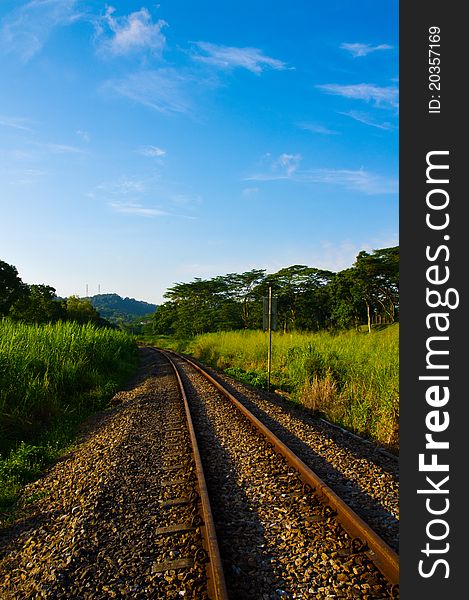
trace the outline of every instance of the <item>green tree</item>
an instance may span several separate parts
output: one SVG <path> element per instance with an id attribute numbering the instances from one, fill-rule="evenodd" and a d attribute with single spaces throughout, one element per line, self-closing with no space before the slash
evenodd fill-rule
<path id="1" fill-rule="evenodd" d="M 175 332 L 178 336 L 185 337 L 217 330 L 218 326 L 218 314 L 224 299 L 226 298 L 226 282 L 218 277 L 211 280 L 204 280 L 197 278 L 189 283 L 177 283 L 164 294 L 175 306 L 177 317 L 173 323 Z"/>
<path id="2" fill-rule="evenodd" d="M 27 290 L 27 286 L 22 281 L 18 274 L 16 267 L 0 260 L 0 315 L 7 315 L 13 303 L 23 296 Z"/>
<path id="3" fill-rule="evenodd" d="M 232 273 L 228 274 L 224 277 L 227 287 L 227 295 L 235 304 L 239 309 L 239 314 L 242 328 L 247 329 L 260 326 L 262 315 L 259 305 L 261 294 L 259 286 L 265 281 L 266 273 L 265 269 L 253 269 L 240 274 Z"/>
<path id="4" fill-rule="evenodd" d="M 170 335 L 174 334 L 177 327 L 177 305 L 173 302 L 167 302 L 158 306 L 152 318 L 154 333 L 161 335 Z"/>
<path id="5" fill-rule="evenodd" d="M 366 306 L 368 331 L 371 331 L 372 315 L 379 316 L 382 321 L 391 323 L 395 321 L 398 308 L 399 261 L 399 247 L 393 247 L 373 251 L 372 255 L 364 251 L 359 253 L 354 264 L 357 282 L 361 289 L 362 299 Z"/>
<path id="6" fill-rule="evenodd" d="M 357 326 L 365 321 L 370 332 L 373 318 L 378 319 L 382 322 L 394 322 L 398 313 L 399 247 L 392 247 L 379 250 L 374 250 L 371 254 L 365 251 L 359 253 L 353 266 L 336 274 L 329 287 L 332 303 L 331 317 L 338 326 L 345 327 L 353 325 Z"/>
<path id="7" fill-rule="evenodd" d="M 65 318 L 66 313 L 63 302 L 57 298 L 55 288 L 42 284 L 34 284 L 27 286 L 23 294 L 10 308 L 9 314 L 13 319 L 31 323 L 43 323 L 54 322 Z"/>
<path id="8" fill-rule="evenodd" d="M 328 290 L 331 301 L 331 321 L 336 327 L 343 328 L 348 328 L 353 326 L 357 328 L 366 317 L 365 306 L 363 300 L 363 292 L 360 281 L 354 268 L 349 268 L 336 273 L 328 286 Z"/>
<path id="9" fill-rule="evenodd" d="M 285 331 L 298 329 L 303 330 L 314 330 L 326 326 L 328 319 L 329 308 L 323 303 L 327 301 L 327 296 L 323 293 L 323 289 L 331 280 L 333 273 L 325 270 L 321 270 L 303 265 L 293 265 L 268 276 L 262 286 L 265 291 L 269 284 L 278 299 L 278 318 L 279 326 Z"/>
<path id="10" fill-rule="evenodd" d="M 100 315 L 87 298 L 83 299 L 76 296 L 69 296 L 66 301 L 66 316 L 67 320 L 79 322 L 79 323 L 92 322 L 97 324 L 101 324 Z"/>

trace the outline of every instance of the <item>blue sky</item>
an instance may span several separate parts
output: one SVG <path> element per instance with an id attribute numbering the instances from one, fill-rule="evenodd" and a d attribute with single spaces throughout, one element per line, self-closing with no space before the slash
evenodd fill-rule
<path id="1" fill-rule="evenodd" d="M 174 283 L 259 268 L 272 272 L 295 263 L 336 271 L 350 267 L 359 251 L 398 245 L 398 2 L 393 0 L 227 1 L 100 2 L 81 0 L 2 0 L 0 7 L 0 71 L 3 77 L 0 98 L 0 259 L 16 266 L 24 282 L 51 284 L 60 296 L 94 294 L 112 292 L 160 304 L 164 291 Z"/>

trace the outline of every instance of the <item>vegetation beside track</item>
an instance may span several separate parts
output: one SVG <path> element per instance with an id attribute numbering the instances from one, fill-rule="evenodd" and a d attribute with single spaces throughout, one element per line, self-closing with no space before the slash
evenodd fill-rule
<path id="1" fill-rule="evenodd" d="M 13 504 L 21 484 L 33 478 L 71 442 L 78 423 L 91 413 L 102 408 L 135 369 L 137 362 L 137 348 L 134 338 L 119 330 L 102 328 L 90 323 L 60 322 L 45 325 L 14 322 L 4 318 L 0 323 L 0 512 Z"/>
<path id="2" fill-rule="evenodd" d="M 273 333 L 271 387 L 335 423 L 393 450 L 398 451 L 399 385 L 399 325 L 395 324 L 385 328 L 372 330 L 371 334 L 353 330 L 337 333 Z M 207 333 L 184 341 L 169 337 L 159 337 L 151 340 L 153 344 L 189 354 L 205 363 L 241 381 L 263 389 L 267 387 L 267 334 L 260 331 L 238 331 L 232 332 Z"/>

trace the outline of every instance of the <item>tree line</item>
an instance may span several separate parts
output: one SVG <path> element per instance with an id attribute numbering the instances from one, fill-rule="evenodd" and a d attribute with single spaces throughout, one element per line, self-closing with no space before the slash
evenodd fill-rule
<path id="1" fill-rule="evenodd" d="M 398 320 L 399 304 L 399 246 L 358 253 L 352 267 L 336 273 L 303 265 L 292 265 L 270 275 L 263 269 L 255 269 L 240 274 L 232 273 L 207 279 L 196 278 L 190 283 L 176 283 L 164 293 L 165 302 L 157 308 L 153 318 L 154 333 L 183 337 L 217 331 L 261 328 L 263 323 L 263 298 L 267 298 L 269 286 L 276 300 L 277 310 L 277 328 L 286 332 L 295 330 L 308 331 L 357 327 L 366 323 L 370 332 L 373 323 L 392 323 Z"/>
<path id="2" fill-rule="evenodd" d="M 16 267 L 0 260 L 0 317 L 8 316 L 12 319 L 28 323 L 47 323 L 59 321 L 73 321 L 81 323 L 90 322 L 99 326 L 114 327 L 113 325 L 101 317 L 98 311 L 94 308 L 89 299 L 83 299 L 73 295 L 63 299 L 57 297 L 55 287 L 43 284 L 34 284 L 30 285 L 23 282 L 18 273 Z"/>

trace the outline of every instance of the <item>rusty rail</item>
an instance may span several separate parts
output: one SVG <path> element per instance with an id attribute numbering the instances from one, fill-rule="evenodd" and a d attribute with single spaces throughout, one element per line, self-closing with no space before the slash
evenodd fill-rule
<path id="1" fill-rule="evenodd" d="M 228 596 L 218 544 L 214 522 L 210 504 L 206 482 L 191 415 L 183 383 L 176 365 L 170 357 L 167 352 L 158 349 L 167 359 L 170 363 L 175 373 L 183 400 L 193 452 L 200 498 L 201 498 L 203 524 L 201 527 L 201 531 L 206 543 L 208 555 L 207 573 L 208 585 L 208 595 L 211 600 L 228 600 Z"/>
<path id="2" fill-rule="evenodd" d="M 279 453 L 283 455 L 287 461 L 300 475 L 305 483 L 312 488 L 319 499 L 336 513 L 336 519 L 351 536 L 359 542 L 373 562 L 390 583 L 394 591 L 399 586 L 399 556 L 382 538 L 362 519 L 326 484 L 269 429 L 258 419 L 218 381 L 196 363 L 189 359 L 174 352 L 168 351 L 189 364 L 214 385 L 219 392 L 233 403 L 267 439 Z"/>

